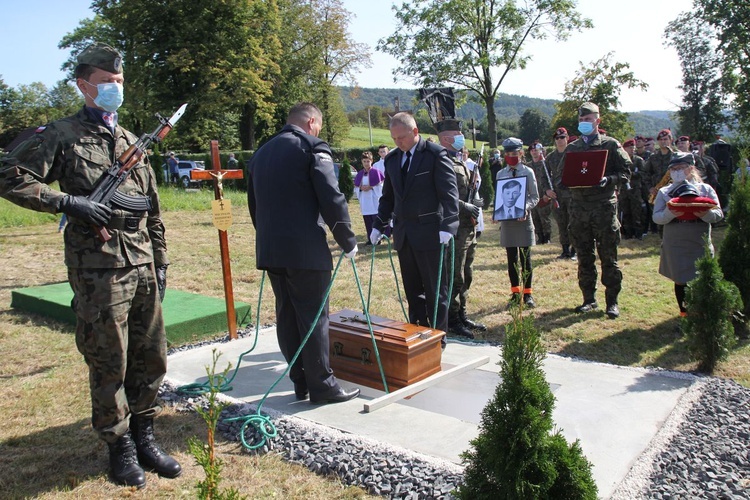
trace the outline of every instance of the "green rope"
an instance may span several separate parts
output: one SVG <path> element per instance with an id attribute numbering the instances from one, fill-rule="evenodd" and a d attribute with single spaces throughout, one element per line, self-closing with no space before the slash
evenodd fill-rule
<path id="1" fill-rule="evenodd" d="M 436 329 L 437 321 L 438 308 L 440 293 L 440 288 L 444 257 L 444 253 L 447 243 L 445 244 L 441 244 L 439 266 L 436 287 L 436 291 L 432 323 L 432 327 Z M 452 293 L 455 262 L 454 263 L 455 255 L 455 238 L 450 238 L 451 252 L 451 260 L 448 295 L 448 307 L 450 307 L 450 302 Z"/>

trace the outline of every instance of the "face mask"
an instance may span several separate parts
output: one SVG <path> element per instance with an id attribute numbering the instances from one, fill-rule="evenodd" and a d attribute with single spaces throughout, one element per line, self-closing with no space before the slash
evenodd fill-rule
<path id="1" fill-rule="evenodd" d="M 585 135 L 589 135 L 593 133 L 594 129 L 594 124 L 590 122 L 579 122 L 578 125 L 578 129 L 581 134 Z"/>
<path id="2" fill-rule="evenodd" d="M 509 156 L 505 155 L 505 161 L 507 165 L 512 166 L 516 166 L 519 162 L 519 157 L 515 156 Z"/>
<path id="3" fill-rule="evenodd" d="M 453 137 L 453 141 L 452 146 L 455 150 L 459 151 L 462 150 L 465 144 L 465 140 L 464 136 L 459 134 Z"/>
<path id="4" fill-rule="evenodd" d="M 670 176 L 672 180 L 674 183 L 678 183 L 684 181 L 686 178 L 686 173 L 685 169 L 681 169 L 683 170 L 671 170 L 670 172 Z"/>
<path id="5" fill-rule="evenodd" d="M 500 160 L 501 156 L 499 153 L 493 156 L 495 160 Z"/>
<path id="6" fill-rule="evenodd" d="M 114 112 L 122 105 L 124 98 L 124 92 L 122 84 L 118 83 L 104 83 L 96 85 L 98 94 L 94 101 L 97 106 L 109 112 Z M 94 86 L 92 83 L 86 82 L 88 84 Z"/>

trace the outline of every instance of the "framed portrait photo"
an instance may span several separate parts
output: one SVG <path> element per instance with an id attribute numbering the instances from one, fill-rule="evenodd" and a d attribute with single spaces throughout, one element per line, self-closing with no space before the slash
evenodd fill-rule
<path id="1" fill-rule="evenodd" d="M 508 220 L 516 220 L 525 217 L 525 211 L 527 192 L 527 179 L 525 176 L 497 180 L 493 220 L 501 221 Z"/>

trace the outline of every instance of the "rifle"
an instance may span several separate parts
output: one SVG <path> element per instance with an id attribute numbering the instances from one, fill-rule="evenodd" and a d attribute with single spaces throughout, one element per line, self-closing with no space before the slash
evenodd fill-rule
<path id="1" fill-rule="evenodd" d="M 552 183 L 550 175 L 545 160 L 543 147 L 541 148 L 537 148 L 541 150 L 542 160 L 542 168 L 545 175 L 547 181 L 550 187 L 550 189 L 554 191 L 554 186 Z M 559 209 L 559 203 L 557 199 L 551 198 L 550 202 L 543 203 L 545 204 L 540 206 L 542 207 L 545 206 L 551 202 L 554 209 Z M 537 145 L 541 147 L 541 144 Z"/>
<path id="2" fill-rule="evenodd" d="M 478 196 L 477 180 L 482 164 L 483 159 L 484 143 L 480 150 L 479 156 L 474 168 L 471 173 L 469 180 L 469 187 L 466 202 L 478 206 L 482 210 L 484 201 Z M 477 225 L 478 221 L 472 218 L 474 225 Z"/>
<path id="3" fill-rule="evenodd" d="M 188 103 L 184 103 L 167 121 L 159 113 L 155 113 L 160 123 L 152 134 L 144 134 L 124 152 L 120 156 L 112 165 L 97 181 L 88 199 L 94 202 L 109 206 L 113 204 L 125 209 L 133 211 L 147 211 L 152 209 L 149 197 L 130 196 L 120 192 L 116 189 L 128 178 L 131 170 L 139 161 L 152 142 L 160 142 L 171 130 L 184 113 Z M 111 236 L 105 227 L 94 227 L 100 241 L 105 242 L 110 240 Z"/>

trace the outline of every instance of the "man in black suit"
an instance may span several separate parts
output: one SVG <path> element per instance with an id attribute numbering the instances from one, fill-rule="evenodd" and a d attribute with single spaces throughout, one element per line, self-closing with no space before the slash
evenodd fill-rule
<path id="1" fill-rule="evenodd" d="M 409 307 L 409 322 L 448 331 L 448 304 L 449 266 L 445 258 L 441 278 L 436 322 L 433 326 L 438 271 L 440 264 L 441 245 L 447 245 L 458 229 L 458 193 L 456 177 L 452 163 L 443 147 L 422 139 L 413 116 L 402 112 L 395 114 L 390 123 L 390 133 L 397 147 L 385 159 L 386 174 L 378 212 L 370 238 L 375 245 L 393 217 L 393 244 L 398 253 L 404 288 Z"/>
<path id="2" fill-rule="evenodd" d="M 501 189 L 501 194 L 503 202 L 503 205 L 494 212 L 495 220 L 510 220 L 523 218 L 526 215 L 524 209 L 517 207 L 516 203 L 521 194 L 522 188 L 521 183 L 515 180 L 512 180 L 505 182 Z"/>
<path id="3" fill-rule="evenodd" d="M 339 190 L 329 145 L 317 138 L 322 126 L 322 112 L 312 103 L 299 103 L 290 110 L 285 127 L 253 154 L 248 166 L 248 205 L 256 233 L 256 268 L 266 269 L 276 297 L 277 335 L 280 348 L 286 360 L 290 362 L 313 323 L 331 279 L 332 261 L 323 222 L 331 229 L 334 238 L 349 258 L 355 258 L 357 247 L 345 198 Z M 306 399 L 309 392 L 311 403 L 326 403 L 346 401 L 359 395 L 359 389 L 347 391 L 340 387 L 329 365 L 328 304 L 326 299 L 323 311 L 299 357 L 290 370 L 290 377 L 294 384 L 297 399 Z"/>

